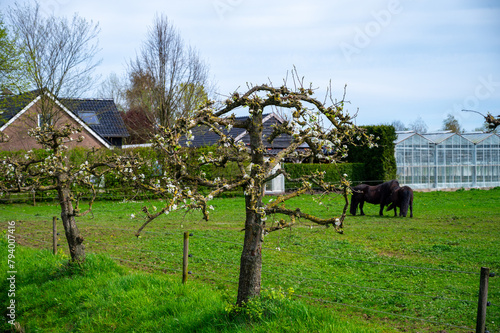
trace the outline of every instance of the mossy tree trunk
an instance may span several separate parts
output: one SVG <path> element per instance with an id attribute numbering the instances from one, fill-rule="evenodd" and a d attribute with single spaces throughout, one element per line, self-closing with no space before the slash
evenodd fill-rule
<path id="1" fill-rule="evenodd" d="M 85 261 L 85 248 L 83 243 L 84 239 L 80 233 L 75 221 L 75 211 L 72 203 L 71 194 L 67 177 L 68 176 L 63 173 L 57 176 L 57 189 L 61 210 L 61 218 L 65 232 L 66 237 L 72 262 L 81 262 Z"/>
<path id="2" fill-rule="evenodd" d="M 248 133 L 250 134 L 251 166 L 250 177 L 255 181 L 247 186 L 245 198 L 246 209 L 245 232 L 243 248 L 240 263 L 240 271 L 237 301 L 237 305 L 243 305 L 251 298 L 260 294 L 261 284 L 262 254 L 262 239 L 265 222 L 262 218 L 262 201 L 264 193 L 264 184 L 262 175 L 264 163 L 264 147 L 262 139 L 263 128 L 262 121 L 262 110 L 253 111 L 248 126 Z"/>

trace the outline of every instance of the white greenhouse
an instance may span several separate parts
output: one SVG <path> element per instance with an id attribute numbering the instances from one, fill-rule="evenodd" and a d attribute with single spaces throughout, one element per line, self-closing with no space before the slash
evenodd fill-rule
<path id="1" fill-rule="evenodd" d="M 398 179 L 401 184 L 407 185 L 415 189 L 473 188 L 490 187 L 500 186 L 500 136 L 493 133 L 467 133 L 459 134 L 448 132 L 419 134 L 414 132 L 397 132 L 398 137 L 395 141 L 395 153 Z"/>

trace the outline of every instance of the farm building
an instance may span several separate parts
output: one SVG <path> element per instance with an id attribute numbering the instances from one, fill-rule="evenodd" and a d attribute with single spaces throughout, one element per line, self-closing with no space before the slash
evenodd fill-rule
<path id="1" fill-rule="evenodd" d="M 419 134 L 414 132 L 398 132 L 395 142 L 395 153 L 398 179 L 401 183 L 417 189 L 470 188 L 491 187 L 500 186 L 500 136 L 494 133 L 466 133 L 460 134 L 449 132 Z"/>

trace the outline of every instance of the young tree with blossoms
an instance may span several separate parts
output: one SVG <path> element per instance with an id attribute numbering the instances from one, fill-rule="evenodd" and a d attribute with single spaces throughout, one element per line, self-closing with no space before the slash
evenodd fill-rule
<path id="1" fill-rule="evenodd" d="M 328 184 L 323 180 L 324 174 L 317 172 L 293 180 L 301 182 L 301 186 L 294 191 L 280 195 L 265 204 L 263 200 L 266 183 L 281 175 L 289 177 L 281 165 L 287 158 L 318 158 L 334 163 L 347 154 L 347 144 L 372 144 L 371 138 L 353 124 L 353 117 L 344 110 L 345 100 L 335 101 L 331 98 L 328 106 L 314 97 L 313 89 L 304 87 L 295 77 L 296 86 L 293 90 L 284 85 L 280 87 L 265 85 L 251 86 L 243 95 L 235 91 L 222 105 L 216 106 L 214 102 L 208 102 L 188 118 L 180 118 L 174 126 L 164 129 L 154 140 L 154 146 L 167 162 L 157 177 L 147 180 L 131 167 L 126 172 L 126 178 L 135 177 L 138 185 L 165 196 L 165 207 L 152 212 L 145 206 L 146 221 L 137 232 L 137 237 L 146 225 L 162 214 L 178 209 L 200 209 L 207 221 L 211 207 L 209 201 L 225 192 L 240 188 L 244 189 L 245 202 L 242 208 L 246 211 L 243 247 L 241 257 L 237 305 L 244 305 L 251 297 L 259 295 L 261 286 L 262 248 L 263 238 L 267 233 L 289 227 L 301 220 L 308 220 L 320 225 L 333 226 L 337 232 L 342 233 L 347 209 L 350 185 L 344 174 L 339 184 Z M 313 191 L 313 186 L 324 194 L 333 193 L 341 194 L 345 200 L 344 209 L 335 216 L 325 218 L 303 212 L 300 207 L 287 207 L 287 200 Z M 193 158 L 187 148 L 200 128 L 204 128 L 218 135 L 219 141 L 215 152 L 201 154 L 198 159 Z M 272 107 L 277 107 L 291 112 L 287 119 L 274 127 L 268 138 L 263 135 L 263 113 Z M 230 164 L 235 165 L 238 171 L 236 175 L 207 179 L 204 170 L 208 164 L 223 169 Z M 279 135 L 287 135 L 290 139 L 289 145 L 272 156 L 266 156 L 265 139 L 271 144 Z M 244 129 L 250 137 L 249 147 L 227 134 L 233 127 Z M 248 111 L 248 119 L 236 118 L 233 112 L 242 109 Z M 298 149 L 306 143 L 310 149 L 304 150 Z M 283 216 L 278 221 L 277 216 Z"/>
<path id="2" fill-rule="evenodd" d="M 0 193 L 27 193 L 56 190 L 61 210 L 61 219 L 63 224 L 72 262 L 81 262 L 85 260 L 85 254 L 84 239 L 77 226 L 75 217 L 82 216 L 90 212 L 96 195 L 96 181 L 106 172 L 116 169 L 118 164 L 123 164 L 120 157 L 107 157 L 107 160 L 100 160 L 98 153 L 94 150 L 88 152 L 85 162 L 81 164 L 75 163 L 71 161 L 67 152 L 69 143 L 80 142 L 85 138 L 80 133 L 82 129 L 68 124 L 60 127 L 45 125 L 29 130 L 28 134 L 36 139 L 37 143 L 41 145 L 46 151 L 45 157 L 41 158 L 31 150 L 20 156 L 13 155 L 0 161 L 0 173 L 2 177 L 0 181 Z M 80 206 L 80 198 L 83 193 L 91 193 L 88 209 L 81 211 Z"/>

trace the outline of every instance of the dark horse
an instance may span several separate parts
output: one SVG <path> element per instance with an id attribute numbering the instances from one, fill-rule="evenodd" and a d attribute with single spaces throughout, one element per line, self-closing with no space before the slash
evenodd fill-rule
<path id="1" fill-rule="evenodd" d="M 409 186 L 404 186 L 398 188 L 394 190 L 391 196 L 392 203 L 390 205 L 387 209 L 387 211 L 394 209 L 394 216 L 397 216 L 397 206 L 400 210 L 399 216 L 407 217 L 408 209 L 409 207 L 410 211 L 410 217 L 413 217 L 413 191 Z"/>
<path id="2" fill-rule="evenodd" d="M 356 211 L 359 204 L 360 211 L 360 215 L 365 215 L 363 211 L 363 206 L 365 201 L 372 204 L 380 204 L 380 210 L 379 215 L 383 215 L 383 210 L 385 206 L 391 204 L 391 193 L 400 186 L 397 180 L 393 180 L 374 186 L 370 186 L 365 184 L 361 184 L 356 186 L 352 189 L 353 191 L 351 198 L 350 212 L 352 215 L 356 215 Z"/>

